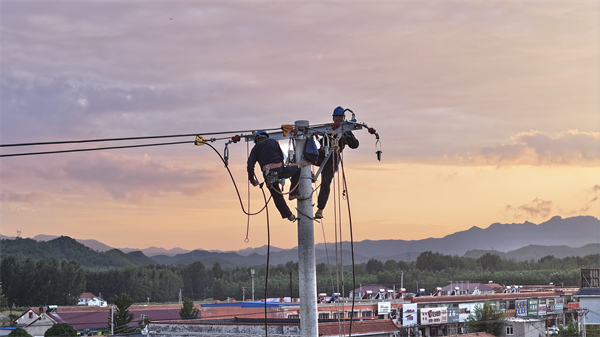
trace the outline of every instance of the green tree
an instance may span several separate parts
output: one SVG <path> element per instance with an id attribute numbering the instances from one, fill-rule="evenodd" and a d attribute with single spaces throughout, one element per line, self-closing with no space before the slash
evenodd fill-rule
<path id="1" fill-rule="evenodd" d="M 503 270 L 503 261 L 501 257 L 495 254 L 489 253 L 484 254 L 484 255 L 477 259 L 477 263 L 482 269 L 487 270 L 493 270 L 498 271 Z"/>
<path id="2" fill-rule="evenodd" d="M 366 265 L 366 269 L 367 273 L 374 275 L 378 274 L 384 270 L 384 265 L 380 260 L 373 258 L 368 261 Z"/>
<path id="3" fill-rule="evenodd" d="M 6 309 L 8 306 L 8 301 L 5 295 L 2 290 L 2 283 L 0 280 L 0 311 L 3 311 L 5 307 Z"/>
<path id="4" fill-rule="evenodd" d="M 60 323 L 54 325 L 44 333 L 44 337 L 56 337 L 73 336 L 77 336 L 77 332 L 70 324 L 66 323 Z"/>
<path id="5" fill-rule="evenodd" d="M 32 337 L 26 330 L 20 327 L 18 327 L 14 329 L 6 336 L 11 336 L 28 337 Z"/>
<path id="6" fill-rule="evenodd" d="M 569 321 L 566 327 L 562 325 L 558 325 L 558 337 L 577 337 L 579 334 L 577 323 L 576 321 L 572 320 L 570 321 Z"/>
<path id="7" fill-rule="evenodd" d="M 467 319 L 467 326 L 470 332 L 474 333 L 477 332 L 487 332 L 500 337 L 504 331 L 504 314 L 496 311 L 487 299 L 483 305 L 477 305 Z"/>
<path id="8" fill-rule="evenodd" d="M 20 288 L 19 280 L 22 280 L 21 275 L 22 273 L 21 266 L 17 259 L 16 255 L 10 254 L 3 257 L 0 263 L 0 280 L 3 286 L 3 292 L 6 296 L 8 301 L 12 303 L 20 304 L 19 297 Z"/>
<path id="9" fill-rule="evenodd" d="M 133 299 L 124 293 L 119 296 L 115 298 L 114 302 L 116 309 L 114 315 L 114 324 L 113 328 L 115 333 L 123 333 L 132 332 L 134 329 L 128 326 L 134 320 L 134 314 L 129 311 L 129 309 L 133 303 Z M 109 328 L 110 326 L 110 317 L 109 319 Z"/>
<path id="10" fill-rule="evenodd" d="M 183 301 L 183 306 L 180 311 L 179 314 L 182 320 L 191 319 L 195 319 L 197 318 L 199 313 L 199 309 L 194 307 L 194 305 L 193 300 L 192 300 L 188 298 L 184 298 Z"/>
<path id="11" fill-rule="evenodd" d="M 416 264 L 415 265 L 417 269 L 422 270 L 435 271 L 439 271 L 445 269 L 447 265 L 446 257 L 442 254 L 438 253 L 434 253 L 430 251 L 425 251 L 418 256 L 416 260 Z"/>

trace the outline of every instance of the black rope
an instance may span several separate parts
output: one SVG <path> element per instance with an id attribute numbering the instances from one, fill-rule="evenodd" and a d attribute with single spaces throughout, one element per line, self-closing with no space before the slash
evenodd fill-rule
<path id="1" fill-rule="evenodd" d="M 265 210 L 269 201 L 271 200 L 272 196 L 270 196 L 268 200 L 265 203 L 265 204 L 258 212 L 252 213 L 247 212 L 244 208 L 243 201 L 242 201 L 240 193 L 232 173 L 227 165 L 225 167 L 227 170 L 231 178 L 233 183 L 243 212 L 247 215 L 255 215 L 259 214 L 264 210 Z M 207 145 L 215 151 L 225 165 L 225 161 L 224 159 L 218 151 L 211 145 L 207 143 L 204 145 Z"/>
<path id="2" fill-rule="evenodd" d="M 268 292 L 267 294 L 268 286 L 269 269 L 270 253 L 270 228 L 268 208 L 268 202 L 266 199 L 266 195 L 264 189 L 261 184 L 261 190 L 263 194 L 263 197 L 265 201 L 266 216 L 267 220 L 267 236 L 268 240 L 267 245 L 267 260 L 266 264 L 265 287 L 265 296 L 264 294 L 265 302 L 265 309 L 264 313 L 265 321 L 265 336 L 268 336 L 268 317 L 267 306 Z"/>
<path id="3" fill-rule="evenodd" d="M 356 288 L 356 284 L 355 259 L 353 241 L 353 233 L 351 213 L 348 188 L 347 187 L 347 183 L 344 170 L 343 159 L 340 160 L 342 170 L 342 174 L 345 192 L 346 192 L 346 199 L 348 207 L 349 225 L 351 241 L 351 250 L 352 264 L 353 286 L 353 292 Z M 353 316 L 354 315 L 355 297 L 353 293 L 352 300 L 352 306 L 351 310 Z M 353 320 L 351 320 L 349 327 L 349 336 L 352 336 L 352 330 Z"/>

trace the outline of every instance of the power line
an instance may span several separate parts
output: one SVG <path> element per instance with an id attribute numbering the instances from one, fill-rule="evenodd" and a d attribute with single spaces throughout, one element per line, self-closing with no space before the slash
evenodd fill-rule
<path id="1" fill-rule="evenodd" d="M 179 142 L 157 143 L 120 146 L 105 147 L 95 148 L 79 149 L 63 150 L 52 151 L 34 152 L 18 153 L 10 154 L 4 154 L 0 155 L 0 157 L 10 157 L 23 156 L 34 155 L 55 154 L 60 153 L 81 152 L 103 150 L 115 149 L 134 148 L 142 147 L 159 146 L 167 145 L 186 144 L 193 143 L 196 141 L 181 141 Z"/>
<path id="2" fill-rule="evenodd" d="M 197 135 L 215 135 L 228 134 L 252 132 L 257 130 L 241 130 L 239 131 L 229 131 L 206 133 L 183 134 L 173 135 L 148 136 L 130 137 L 114 138 L 94 139 L 63 141 L 42 142 L 26 143 L 0 144 L 0 147 L 9 147 L 32 146 L 46 145 L 69 144 L 100 142 L 119 141 L 138 140 L 151 139 L 166 138 L 189 137 L 194 137 Z M 272 131 L 275 130 L 279 130 L 282 128 L 271 128 L 269 129 L 263 129 L 266 130 Z"/>

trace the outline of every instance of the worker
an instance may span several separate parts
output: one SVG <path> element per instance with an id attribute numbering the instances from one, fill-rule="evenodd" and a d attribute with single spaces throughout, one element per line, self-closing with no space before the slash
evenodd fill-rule
<path id="1" fill-rule="evenodd" d="M 258 131 L 255 135 L 255 145 L 251 151 L 247 163 L 248 179 L 253 186 L 260 185 L 255 175 L 254 168 L 257 161 L 262 169 L 264 179 L 268 186 L 274 202 L 282 217 L 290 221 L 294 221 L 296 217 L 290 210 L 282 194 L 279 182 L 279 179 L 287 178 L 291 178 L 291 184 L 289 198 L 291 200 L 297 199 L 299 194 L 298 185 L 301 172 L 299 166 L 284 166 L 284 156 L 279 144 L 276 140 L 270 138 L 266 131 Z"/>
<path id="2" fill-rule="evenodd" d="M 341 157 L 340 155 L 346 145 L 348 145 L 352 150 L 358 148 L 359 144 L 358 140 L 351 131 L 344 131 L 338 142 L 337 140 L 338 134 L 329 135 L 329 144 L 334 145 L 334 148 L 332 154 L 326 162 L 321 165 L 324 165 L 321 174 L 321 182 L 319 194 L 317 200 L 317 211 L 314 216 L 314 218 L 319 219 L 323 218 L 323 212 L 328 200 L 330 192 L 330 186 L 334 176 L 335 172 L 337 172 Z M 333 110 L 332 118 L 334 123 L 342 123 L 345 119 L 345 110 L 340 105 Z M 321 139 L 322 149 L 324 139 Z M 337 141 L 337 146 L 335 146 L 336 142 Z"/>

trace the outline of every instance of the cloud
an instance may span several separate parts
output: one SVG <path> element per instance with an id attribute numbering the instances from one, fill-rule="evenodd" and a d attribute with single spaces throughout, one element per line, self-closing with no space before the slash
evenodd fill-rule
<path id="1" fill-rule="evenodd" d="M 537 197 L 528 204 L 517 206 L 508 205 L 503 208 L 504 212 L 508 212 L 512 213 L 515 218 L 536 218 L 540 217 L 544 218 L 549 216 L 552 212 L 553 208 L 553 203 L 551 201 L 540 199 Z"/>
<path id="2" fill-rule="evenodd" d="M 575 130 L 570 130 L 553 137 L 548 136 L 538 131 L 534 131 L 522 132 L 512 137 L 514 143 L 479 148 L 478 154 L 470 158 L 472 163 L 483 165 L 509 166 L 514 165 L 573 165 L 592 166 L 597 165 L 600 156 L 600 132 L 587 132 Z"/>
<path id="3" fill-rule="evenodd" d="M 153 158 L 147 155 L 141 156 L 132 156 L 109 153 L 77 154 L 77 159 L 64 160 L 64 156 L 59 155 L 48 157 L 42 162 L 33 158 L 29 161 L 17 162 L 7 165 L 2 175 L 4 185 L 3 192 L 3 200 L 30 202 L 37 200 L 44 195 L 39 192 L 15 192 L 10 188 L 21 191 L 34 188 L 43 190 L 47 193 L 91 194 L 95 191 L 103 191 L 115 199 L 138 203 L 147 198 L 159 197 L 169 193 L 175 193 L 190 196 L 213 190 L 226 183 L 216 161 L 211 161 L 211 165 L 203 165 L 192 162 L 184 162 L 180 163 L 165 157 Z"/>
<path id="4" fill-rule="evenodd" d="M 0 199 L 2 202 L 15 203 L 21 203 L 30 204 L 38 202 L 48 198 L 50 196 L 44 192 L 36 191 L 28 192 L 24 193 L 16 191 L 13 189 L 4 187 L 0 193 Z"/>
<path id="5" fill-rule="evenodd" d="M 116 199 L 123 199 L 138 202 L 145 196 L 157 196 L 170 192 L 175 192 L 187 195 L 196 195 L 201 192 L 215 188 L 212 177 L 214 173 L 209 170 L 196 167 L 186 167 L 153 160 L 147 155 L 142 158 L 122 155 L 106 155 L 95 156 L 85 161 L 72 161 L 63 167 L 65 177 L 84 184 L 99 186 Z"/>

